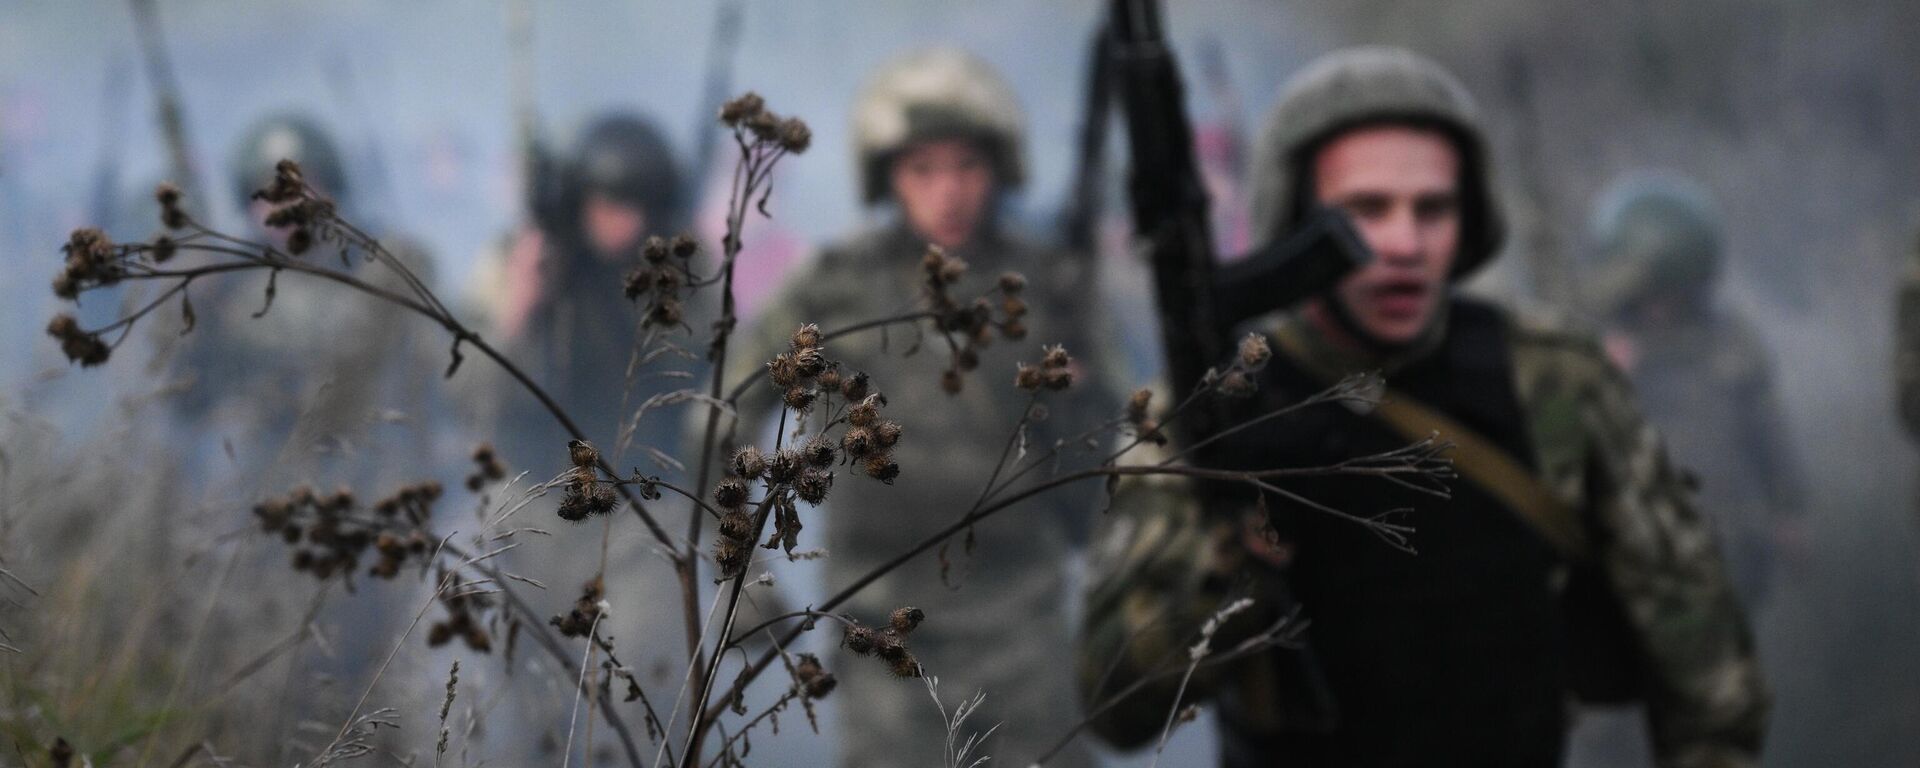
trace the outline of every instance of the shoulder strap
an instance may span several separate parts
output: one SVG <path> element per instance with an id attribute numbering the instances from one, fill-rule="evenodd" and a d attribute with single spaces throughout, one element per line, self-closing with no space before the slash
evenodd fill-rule
<path id="1" fill-rule="evenodd" d="M 1371 415 L 1410 442 L 1428 439 L 1436 433 L 1452 445 L 1451 458 L 1459 475 L 1488 493 L 1506 509 L 1526 523 L 1569 560 L 1580 562 L 1589 556 L 1589 543 L 1579 515 L 1550 491 L 1527 467 L 1503 448 L 1445 414 L 1401 392 L 1387 388 Z M 1312 364 L 1298 326 L 1283 326 L 1276 335 L 1282 351 L 1304 370 L 1330 384 L 1339 377 Z"/>

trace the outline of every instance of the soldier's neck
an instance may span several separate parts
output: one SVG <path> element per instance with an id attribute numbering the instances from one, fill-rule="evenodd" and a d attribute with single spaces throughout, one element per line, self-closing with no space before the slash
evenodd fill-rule
<path id="1" fill-rule="evenodd" d="M 1445 336 L 1449 302 L 1443 302 L 1426 330 L 1415 340 L 1406 344 L 1390 345 L 1365 338 L 1341 319 L 1325 299 L 1313 299 L 1306 303 L 1298 313 L 1299 320 L 1310 330 L 1308 352 L 1317 358 L 1314 363 L 1347 373 L 1377 371 L 1388 374 L 1427 357 L 1440 348 Z"/>

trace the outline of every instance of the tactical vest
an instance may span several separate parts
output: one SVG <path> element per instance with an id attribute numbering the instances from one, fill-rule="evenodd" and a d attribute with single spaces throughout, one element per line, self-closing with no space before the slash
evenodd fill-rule
<path id="1" fill-rule="evenodd" d="M 1281 649 L 1253 662 L 1254 671 L 1222 694 L 1223 754 L 1228 766 L 1301 765 L 1384 766 L 1552 766 L 1560 760 L 1566 722 L 1567 648 L 1557 580 L 1564 577 L 1566 561 L 1539 533 L 1471 482 L 1453 482 L 1449 501 L 1370 477 L 1330 477 L 1283 481 L 1285 490 L 1362 518 L 1401 509 L 1400 521 L 1413 525 L 1412 554 L 1389 545 L 1363 526 L 1271 494 L 1265 500 L 1280 538 L 1295 547 L 1286 580 L 1310 623 L 1307 653 Z M 1507 321 L 1491 307 L 1457 300 L 1444 338 L 1432 353 L 1390 375 L 1389 387 L 1436 409 L 1531 466 L 1532 448 L 1515 389 Z M 1379 421 L 1338 405 L 1322 405 L 1236 434 L 1224 441 L 1217 461 L 1226 468 L 1317 467 L 1406 446 L 1408 439 Z M 1260 393 L 1232 423 L 1303 399 L 1326 388 L 1325 379 L 1283 354 L 1262 373 Z M 1301 686 L 1317 687 L 1329 710 L 1300 717 Z M 1245 503 L 1245 487 L 1217 491 Z"/>

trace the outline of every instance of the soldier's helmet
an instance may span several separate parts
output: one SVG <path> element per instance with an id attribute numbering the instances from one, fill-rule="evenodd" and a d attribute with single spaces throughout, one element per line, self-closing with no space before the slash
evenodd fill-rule
<path id="1" fill-rule="evenodd" d="M 888 164 L 897 153 L 919 141 L 955 138 L 972 139 L 982 144 L 992 156 L 999 189 L 1018 188 L 1025 181 L 1024 113 L 1010 84 L 982 58 L 957 49 L 937 48 L 904 55 L 883 66 L 860 93 L 853 116 L 854 159 L 865 202 L 879 202 L 889 194 Z"/>
<path id="2" fill-rule="evenodd" d="M 1370 46 L 1340 50 L 1317 59 L 1288 81 L 1276 106 L 1270 111 L 1254 152 L 1252 224 L 1259 243 L 1287 235 L 1311 210 L 1314 203 L 1311 164 L 1317 151 L 1334 137 L 1356 127 L 1396 123 L 1436 128 L 1450 138 L 1461 155 L 1462 232 L 1453 273 L 1459 279 L 1490 261 L 1505 239 L 1504 219 L 1492 189 L 1486 137 L 1475 104 L 1459 81 L 1434 61 L 1404 49 Z"/>
<path id="3" fill-rule="evenodd" d="M 1601 195 L 1591 223 L 1592 250 L 1597 263 L 1587 296 L 1592 308 L 1603 314 L 1614 313 L 1657 293 L 1705 298 L 1716 280 L 1721 268 L 1724 235 L 1721 215 L 1707 191 L 1694 180 L 1668 173 L 1642 171 L 1624 175 L 1610 184 Z"/>
<path id="4" fill-rule="evenodd" d="M 231 166 L 235 198 L 244 208 L 255 191 L 265 187 L 274 179 L 277 164 L 283 159 L 291 159 L 300 164 L 304 178 L 319 191 L 339 202 L 344 202 L 350 191 L 343 156 L 335 142 L 318 122 L 307 116 L 293 113 L 285 113 L 267 117 L 253 125 L 237 144 Z"/>
<path id="5" fill-rule="evenodd" d="M 637 206 L 657 221 L 672 220 L 683 201 L 680 173 L 672 151 L 663 134 L 651 121 L 631 113 L 610 113 L 595 119 L 582 133 L 571 161 L 570 180 L 583 200 L 586 193 L 598 193 L 608 198 Z"/>

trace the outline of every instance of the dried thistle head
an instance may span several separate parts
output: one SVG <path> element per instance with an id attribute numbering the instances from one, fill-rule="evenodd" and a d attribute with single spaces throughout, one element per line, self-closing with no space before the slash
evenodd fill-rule
<path id="1" fill-rule="evenodd" d="M 873 431 L 875 439 L 875 445 L 882 450 L 890 450 L 898 443 L 902 433 L 902 425 L 890 420 L 883 420 L 876 423 L 873 427 Z"/>
<path id="2" fill-rule="evenodd" d="M 106 363 L 111 353 L 111 348 L 95 333 L 84 331 L 75 317 L 65 313 L 59 313 L 49 322 L 47 333 L 59 342 L 63 353 L 70 362 L 76 362 L 86 368 Z"/>
<path id="3" fill-rule="evenodd" d="M 720 534 L 726 538 L 744 541 L 752 536 L 752 518 L 744 509 L 734 509 L 722 517 L 719 526 Z"/>
<path id="4" fill-rule="evenodd" d="M 901 635 L 908 635 L 921 624 L 925 617 L 925 611 L 916 607 L 907 606 L 898 608 L 891 613 L 889 619 L 889 627 L 895 632 Z"/>
<path id="5" fill-rule="evenodd" d="M 848 410 L 847 416 L 849 423 L 853 426 L 870 426 L 877 420 L 880 406 L 884 404 L 884 399 L 876 393 L 867 396 Z"/>
<path id="6" fill-rule="evenodd" d="M 807 323 L 796 329 L 790 339 L 790 347 L 795 352 L 812 349 L 820 345 L 822 338 L 821 332 L 817 324 Z"/>
<path id="7" fill-rule="evenodd" d="M 798 653 L 794 671 L 797 683 L 808 698 L 815 699 L 823 698 L 832 692 L 837 684 L 835 677 L 825 670 L 818 657 L 810 653 Z"/>
<path id="8" fill-rule="evenodd" d="M 765 110 L 765 100 L 755 92 L 750 91 L 723 104 L 720 110 L 719 117 L 721 122 L 731 127 L 736 126 L 748 118 L 761 113 Z"/>
<path id="9" fill-rule="evenodd" d="M 876 652 L 880 644 L 880 636 L 878 632 L 869 627 L 851 621 L 845 625 L 842 640 L 842 647 L 859 656 L 869 656 Z"/>
<path id="10" fill-rule="evenodd" d="M 750 445 L 741 448 L 735 452 L 730 462 L 729 469 L 732 474 L 740 478 L 749 480 L 757 479 L 766 471 L 767 462 L 765 455 L 758 447 Z"/>
<path id="11" fill-rule="evenodd" d="M 861 459 L 877 447 L 878 443 L 873 430 L 867 427 L 856 427 L 848 428 L 843 434 L 841 444 L 844 451 L 851 459 Z"/>
<path id="12" fill-rule="evenodd" d="M 817 506 L 823 502 L 832 486 L 834 477 L 832 472 L 820 469 L 810 469 L 803 472 L 794 483 L 794 491 L 796 496 L 810 504 Z"/>
<path id="13" fill-rule="evenodd" d="M 817 397 L 816 391 L 806 386 L 797 385 L 788 388 L 783 395 L 783 404 L 788 408 L 794 411 L 800 412 L 809 411 Z"/>
<path id="14" fill-rule="evenodd" d="M 768 462 L 768 476 L 773 482 L 782 484 L 791 482 L 806 465 L 806 461 L 797 450 L 789 448 L 777 451 Z"/>
<path id="15" fill-rule="evenodd" d="M 730 578 L 744 572 L 751 559 L 751 544 L 742 540 L 726 537 L 715 539 L 714 559 L 720 570 L 722 579 Z"/>
<path id="16" fill-rule="evenodd" d="M 825 469 L 832 466 L 838 456 L 831 440 L 823 435 L 817 435 L 812 438 L 801 448 L 801 452 L 807 465 L 817 469 Z"/>
<path id="17" fill-rule="evenodd" d="M 858 372 L 849 377 L 844 377 L 840 388 L 843 397 L 849 402 L 857 402 L 866 398 L 869 393 L 869 376 L 863 372 Z"/>
<path id="18" fill-rule="evenodd" d="M 863 460 L 862 469 L 869 476 L 887 484 L 892 484 L 900 473 L 900 467 L 887 452 L 871 453 Z"/>
<path id="19" fill-rule="evenodd" d="M 747 502 L 748 496 L 748 489 L 744 480 L 737 477 L 730 477 L 720 481 L 714 489 L 713 496 L 716 505 L 724 509 L 730 509 L 739 508 Z"/>
<path id="20" fill-rule="evenodd" d="M 778 142 L 783 149 L 794 154 L 802 154 L 809 148 L 813 133 L 804 121 L 796 117 L 788 117 L 780 123 L 778 131 Z"/>
<path id="21" fill-rule="evenodd" d="M 574 439 L 568 442 L 569 458 L 572 466 L 579 468 L 591 468 L 597 466 L 600 460 L 600 454 L 592 444 L 583 440 Z"/>
<path id="22" fill-rule="evenodd" d="M 1240 399 L 1252 396 L 1257 388 L 1251 377 L 1242 370 L 1235 369 L 1228 371 L 1220 376 L 1216 384 L 1216 391 L 1222 396 L 1235 399 Z"/>
<path id="23" fill-rule="evenodd" d="M 1137 427 L 1148 420 L 1152 396 L 1152 389 L 1143 387 L 1133 392 L 1126 403 L 1126 419 Z"/>
<path id="24" fill-rule="evenodd" d="M 1271 358 L 1271 349 L 1267 340 L 1264 336 L 1256 333 L 1250 333 L 1239 342 L 1237 353 L 1238 363 L 1245 369 L 1251 371 L 1258 371 L 1264 368 Z"/>

